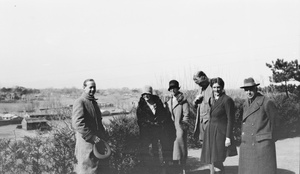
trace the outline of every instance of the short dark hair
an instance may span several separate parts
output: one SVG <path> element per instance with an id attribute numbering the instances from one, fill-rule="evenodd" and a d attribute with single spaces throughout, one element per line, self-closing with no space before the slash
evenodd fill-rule
<path id="1" fill-rule="evenodd" d="M 210 85 L 212 88 L 213 84 L 218 83 L 222 88 L 223 90 L 225 85 L 225 84 L 222 78 L 218 77 L 216 78 L 212 78 L 210 81 Z"/>
<path id="2" fill-rule="evenodd" d="M 86 87 L 86 83 L 89 81 L 96 83 L 95 82 L 93 79 L 87 79 L 83 82 L 83 86 Z"/>
<path id="3" fill-rule="evenodd" d="M 197 77 L 204 77 L 202 76 L 207 77 L 205 73 L 203 71 L 199 71 L 194 75 Z"/>

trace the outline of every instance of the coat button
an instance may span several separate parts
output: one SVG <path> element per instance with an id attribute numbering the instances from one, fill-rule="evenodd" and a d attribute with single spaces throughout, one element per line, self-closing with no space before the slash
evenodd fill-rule
<path id="1" fill-rule="evenodd" d="M 256 143 L 252 143 L 252 146 L 256 145 L 254 144 Z"/>
<path id="2" fill-rule="evenodd" d="M 254 126 L 254 123 L 252 123 L 252 126 Z"/>
<path id="3" fill-rule="evenodd" d="M 242 135 L 244 135 L 244 132 L 242 132 Z"/>
<path id="4" fill-rule="evenodd" d="M 255 134 L 252 133 L 251 135 L 253 136 Z"/>

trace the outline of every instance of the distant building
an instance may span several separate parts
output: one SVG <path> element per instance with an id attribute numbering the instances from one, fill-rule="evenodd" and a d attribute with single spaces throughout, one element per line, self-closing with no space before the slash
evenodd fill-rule
<path id="1" fill-rule="evenodd" d="M 114 104 L 110 103 L 99 103 L 97 104 L 101 107 L 114 107 Z"/>
<path id="2" fill-rule="evenodd" d="M 0 120 L 0 126 L 15 124 L 21 124 L 22 119 L 23 119 L 22 117 L 11 114 L 3 114 L 5 115 L 1 115 Z"/>
<path id="3" fill-rule="evenodd" d="M 22 124 L 22 128 L 26 130 L 31 130 L 42 129 L 50 126 L 47 124 L 47 120 L 44 118 L 24 118 L 21 123 Z"/>
<path id="4" fill-rule="evenodd" d="M 109 116 L 110 115 L 110 111 L 106 110 L 102 110 L 101 108 L 101 115 L 104 116 Z"/>
<path id="5" fill-rule="evenodd" d="M 130 112 L 123 109 L 113 108 L 109 108 L 111 109 L 101 109 L 101 115 L 104 116 L 109 116 L 118 115 L 127 114 Z"/>
<path id="6" fill-rule="evenodd" d="M 5 114 L 1 116 L 2 118 L 2 120 L 11 120 L 17 118 L 18 116 L 11 114 Z"/>

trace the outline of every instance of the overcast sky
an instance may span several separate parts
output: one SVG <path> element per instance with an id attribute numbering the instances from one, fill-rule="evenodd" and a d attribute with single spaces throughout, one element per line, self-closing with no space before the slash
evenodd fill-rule
<path id="1" fill-rule="evenodd" d="M 271 73 L 264 63 L 281 58 L 288 60 L 300 59 L 300 0 L 292 0 L 184 0 L 81 0 L 0 0 L 0 87 L 10 87 L 15 85 L 33 88 L 43 88 L 52 87 L 56 88 L 71 87 L 81 88 L 83 80 L 87 78 L 94 78 L 99 89 L 128 87 L 132 88 L 140 88 L 146 85 L 151 85 L 155 88 L 168 88 L 168 80 L 177 79 L 184 88 L 195 88 L 192 79 L 193 73 L 198 70 L 202 70 L 210 77 L 220 77 L 224 79 L 226 88 L 235 89 L 242 85 L 243 79 L 251 76 L 263 85 L 268 85 L 268 77 Z"/>

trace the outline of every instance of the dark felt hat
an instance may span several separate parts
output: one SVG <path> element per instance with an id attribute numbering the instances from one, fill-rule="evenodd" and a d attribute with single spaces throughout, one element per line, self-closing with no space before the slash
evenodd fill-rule
<path id="1" fill-rule="evenodd" d="M 180 83 L 176 80 L 172 80 L 169 82 L 169 86 L 168 90 L 169 92 L 172 88 L 176 88 L 180 89 L 179 84 Z"/>
<path id="2" fill-rule="evenodd" d="M 239 88 L 244 88 L 257 86 L 261 84 L 257 83 L 255 83 L 254 79 L 251 77 L 244 80 L 244 86 L 243 86 Z"/>

